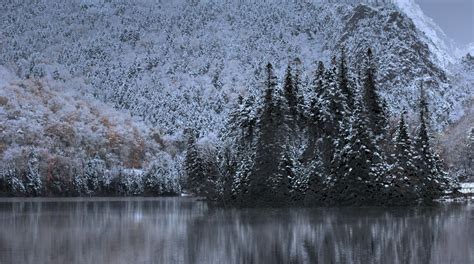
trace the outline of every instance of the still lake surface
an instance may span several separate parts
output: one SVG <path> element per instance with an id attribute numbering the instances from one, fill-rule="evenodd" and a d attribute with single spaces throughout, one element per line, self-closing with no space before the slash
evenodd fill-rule
<path id="1" fill-rule="evenodd" d="M 474 263 L 474 204 L 453 204 L 434 207 L 399 208 L 349 208 L 231 209 L 215 208 L 192 198 L 52 198 L 30 199 L 26 198 L 0 199 L 0 264 L 46 263 L 50 264 L 81 263 L 112 263 L 116 264 L 153 263 L 217 263 L 221 264 L 246 263 L 405 263 Z"/>

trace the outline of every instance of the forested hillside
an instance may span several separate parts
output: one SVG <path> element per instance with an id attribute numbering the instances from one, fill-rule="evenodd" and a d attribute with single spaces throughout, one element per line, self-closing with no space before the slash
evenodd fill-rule
<path id="1" fill-rule="evenodd" d="M 431 49 L 433 40 L 424 34 L 408 16 L 390 1 L 243 1 L 135 1 L 131 3 L 124 1 L 69 1 L 66 6 L 55 1 L 42 0 L 38 1 L 9 1 L 2 6 L 1 53 L 0 63 L 14 71 L 21 77 L 49 77 L 67 83 L 82 79 L 87 85 L 84 90 L 102 100 L 142 117 L 166 134 L 181 133 L 185 127 L 196 127 L 203 135 L 221 130 L 230 107 L 239 95 L 259 94 L 257 80 L 263 76 L 265 62 L 273 62 L 276 72 L 282 74 L 288 62 L 299 57 L 301 62 L 302 82 L 309 82 L 318 60 L 329 63 L 341 47 L 345 47 L 354 75 L 358 72 L 365 47 L 370 45 L 376 55 L 378 68 L 377 81 L 382 95 L 390 102 L 388 111 L 396 115 L 404 108 L 414 110 L 417 84 L 422 79 L 427 82 L 427 93 L 433 104 L 433 117 L 436 128 L 444 127 L 468 95 L 468 91 L 450 83 L 450 74 L 438 58 L 441 51 Z"/>
<path id="2" fill-rule="evenodd" d="M 298 92 L 287 103 L 290 111 L 302 124 L 284 124 L 287 114 L 279 113 L 281 126 L 288 126 L 290 130 L 277 132 L 294 138 L 290 148 L 281 153 L 301 163 L 312 162 L 313 167 L 329 166 L 334 158 L 334 152 L 321 157 L 315 155 L 324 137 L 316 132 L 318 125 L 311 123 L 312 110 L 325 107 L 315 102 L 317 76 L 337 79 L 343 59 L 347 83 L 335 85 L 346 92 L 347 106 L 335 105 L 324 111 L 338 111 L 349 127 L 338 128 L 334 123 L 331 138 L 343 131 L 352 131 L 358 115 L 348 117 L 346 112 L 355 112 L 361 96 L 368 48 L 372 54 L 374 96 L 379 97 L 384 117 L 385 128 L 370 127 L 376 136 L 386 129 L 386 140 L 392 141 L 402 115 L 412 138 L 419 136 L 421 86 L 430 114 L 424 117 L 433 153 L 439 153 L 445 170 L 451 175 L 467 180 L 473 171 L 472 156 L 466 155 L 472 147 L 473 79 L 474 59 L 468 54 L 460 60 L 452 56 L 451 47 L 438 27 L 410 0 L 383 1 L 359 0 L 333 1 L 329 0 L 299 1 L 182 1 L 162 0 L 116 1 L 112 0 L 70 1 L 66 4 L 51 0 L 7 1 L 0 7 L 0 63 L 2 72 L 11 77 L 1 77 L 0 112 L 2 116 L 0 150 L 2 174 L 1 192 L 32 195 L 169 194 L 180 192 L 182 187 L 214 197 L 224 194 L 223 176 L 254 168 L 255 158 L 269 150 L 259 150 L 256 143 L 263 110 L 268 103 L 267 63 L 271 63 L 274 74 L 275 91 L 270 93 L 273 100 L 282 100 L 278 94 L 290 93 L 286 85 L 291 78 Z M 229 126 L 237 133 L 243 126 L 255 128 L 245 132 L 250 141 L 243 145 L 228 146 Z M 231 156 L 229 147 L 253 154 L 235 157 L 245 168 L 227 170 L 226 164 Z M 320 89 L 332 91 L 331 81 L 325 80 Z M 333 172 L 327 168 L 317 174 L 332 177 Z M 202 185 L 204 174 L 208 179 L 212 189 Z M 301 173 L 309 173 L 307 164 L 298 168 L 306 168 Z M 397 162 L 390 158 L 387 164 L 391 166 Z M 243 115 L 249 119 L 235 121 Z M 275 174 L 260 168 L 264 174 Z M 236 115 L 235 108 L 243 112 Z M 387 152 L 386 157 L 396 154 Z"/>
<path id="3" fill-rule="evenodd" d="M 0 195 L 100 195 L 138 195 L 148 191 L 153 194 L 176 193 L 180 190 L 179 178 L 173 157 L 163 150 L 173 153 L 157 133 L 135 119 L 125 112 L 120 112 L 94 99 L 89 98 L 67 87 L 59 86 L 42 79 L 20 80 L 3 68 L 0 68 L 0 141 Z"/>

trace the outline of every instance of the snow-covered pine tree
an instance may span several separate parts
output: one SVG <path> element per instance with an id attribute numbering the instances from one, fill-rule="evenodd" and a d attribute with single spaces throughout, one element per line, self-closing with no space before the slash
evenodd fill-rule
<path id="1" fill-rule="evenodd" d="M 388 125 L 388 123 L 386 115 L 385 104 L 379 94 L 378 89 L 376 85 L 376 70 L 372 50 L 368 48 L 362 71 L 363 97 L 364 105 L 366 113 L 369 119 L 368 118 L 369 125 L 375 136 L 378 141 L 384 139 Z"/>
<path id="2" fill-rule="evenodd" d="M 165 176 L 166 170 L 163 165 L 155 161 L 146 169 L 143 179 L 144 190 L 144 194 L 147 195 L 158 195 L 162 193 L 164 189 L 163 178 Z"/>
<path id="3" fill-rule="evenodd" d="M 300 205 L 304 204 L 305 195 L 308 188 L 308 184 L 309 180 L 308 166 L 307 166 L 301 162 L 301 154 L 293 149 L 290 156 L 291 160 L 293 164 L 293 168 L 292 169 L 293 175 L 290 179 L 290 195 L 291 203 L 296 205 Z"/>
<path id="4" fill-rule="evenodd" d="M 323 62 L 319 61 L 317 70 L 315 71 L 311 86 L 312 86 L 312 90 L 309 94 L 308 100 L 309 104 L 306 115 L 307 117 L 307 143 L 305 151 L 303 153 L 303 162 L 309 162 L 313 160 L 316 155 L 317 149 L 317 143 L 319 139 L 323 136 L 321 127 L 322 123 L 321 109 L 325 102 L 323 97 L 324 89 L 324 77 L 326 69 L 325 68 Z"/>
<path id="5" fill-rule="evenodd" d="M 300 59 L 296 57 L 293 61 L 293 83 L 295 92 L 297 96 L 297 106 L 298 114 L 299 126 L 304 127 L 306 119 L 306 118 L 305 112 L 306 108 L 303 87 L 302 77 L 303 79 L 302 72 L 302 63 Z"/>
<path id="6" fill-rule="evenodd" d="M 354 94 L 350 86 L 349 82 L 349 78 L 348 73 L 349 75 L 347 64 L 345 50 L 344 48 L 341 48 L 337 71 L 337 76 L 339 88 L 346 98 L 348 107 L 349 109 L 353 109 L 353 103 L 354 105 L 353 98 Z"/>
<path id="7" fill-rule="evenodd" d="M 324 79 L 324 90 L 321 97 L 320 104 L 320 125 L 322 137 L 320 148 L 320 152 L 323 169 L 321 173 L 328 176 L 328 180 L 336 180 L 337 174 L 334 169 L 339 167 L 340 161 L 339 159 L 335 158 L 335 153 L 344 147 L 347 139 L 348 127 L 350 120 L 350 114 L 345 96 L 339 88 L 336 77 L 336 69 L 335 68 L 326 71 Z"/>
<path id="8" fill-rule="evenodd" d="M 219 180 L 221 176 L 220 174 L 219 165 L 220 162 L 217 147 L 213 145 L 206 145 L 201 147 L 201 156 L 206 176 L 202 191 L 203 195 L 208 199 L 214 201 L 219 199 L 219 194 L 220 184 Z"/>
<path id="9" fill-rule="evenodd" d="M 287 114 L 286 112 L 289 123 L 289 126 L 293 129 L 295 129 L 298 122 L 299 116 L 299 102 L 298 94 L 296 90 L 294 82 L 294 78 L 292 74 L 292 69 L 290 63 L 287 68 L 284 80 L 283 89 L 283 94 L 289 111 Z"/>
<path id="10" fill-rule="evenodd" d="M 12 165 L 8 164 L 4 164 L 4 166 L 2 166 L 2 169 L 0 177 L 0 192 L 2 196 L 5 195 L 21 195 L 25 193 L 25 187 L 23 183 L 23 181 L 18 178 L 18 170 Z"/>
<path id="11" fill-rule="evenodd" d="M 244 206 L 248 205 L 251 201 L 250 193 L 251 179 L 251 175 L 253 170 L 255 155 L 246 156 L 241 160 L 238 163 L 237 169 L 235 175 L 232 180 L 231 199 L 229 204 L 240 206 Z"/>
<path id="12" fill-rule="evenodd" d="M 254 143 L 254 138 L 256 130 L 257 122 L 257 109 L 254 96 L 250 95 L 248 98 L 242 99 L 242 103 L 238 105 L 238 106 L 232 115 L 229 126 L 228 125 L 229 129 L 226 136 L 229 137 L 236 138 L 236 144 L 238 144 L 239 150 L 243 151 L 245 149 L 251 149 Z"/>
<path id="13" fill-rule="evenodd" d="M 87 182 L 87 181 L 83 173 L 79 172 L 76 172 L 74 175 L 73 182 L 74 194 L 79 196 L 88 193 Z"/>
<path id="14" fill-rule="evenodd" d="M 304 192 L 304 205 L 308 206 L 312 206 L 321 204 L 325 201 L 326 189 L 325 182 L 326 180 L 324 176 L 321 172 L 323 167 L 323 165 L 319 156 L 315 156 L 311 162 L 307 165 L 309 165 L 306 171 L 307 175 L 307 179 L 305 183 L 306 185 Z"/>
<path id="15" fill-rule="evenodd" d="M 172 158 L 168 154 L 163 152 L 158 155 L 154 161 L 149 166 L 146 170 L 143 177 L 143 182 L 144 194 L 149 195 L 173 195 L 177 194 L 177 177 L 174 171 L 174 162 Z"/>
<path id="16" fill-rule="evenodd" d="M 467 141 L 466 151 L 467 155 L 466 156 L 466 160 L 464 165 L 465 169 L 465 174 L 467 175 L 471 175 L 471 179 L 466 179 L 469 180 L 474 180 L 472 177 L 474 177 L 474 128 L 473 126 L 470 130 Z"/>
<path id="17" fill-rule="evenodd" d="M 221 160 L 220 167 L 221 171 L 222 199 L 225 204 L 237 204 L 241 205 L 243 202 L 243 195 L 247 193 L 249 173 L 251 169 L 255 150 L 255 137 L 257 129 L 257 109 L 254 97 L 251 95 L 244 99 L 241 95 L 237 105 L 231 113 L 228 123 L 222 137 L 223 145 L 220 152 Z"/>
<path id="18" fill-rule="evenodd" d="M 232 190 L 234 178 L 236 177 L 239 161 L 238 154 L 234 148 L 235 146 L 231 140 L 223 141 L 223 145 L 220 149 L 219 154 L 220 158 L 219 169 L 220 170 L 219 175 L 220 176 L 219 181 L 220 187 L 219 194 L 221 202 L 225 205 L 231 205 L 235 202 L 232 201 L 233 196 Z"/>
<path id="19" fill-rule="evenodd" d="M 102 188 L 102 178 L 104 177 L 105 173 L 105 163 L 97 154 L 95 157 L 87 161 L 86 165 L 84 169 L 84 177 L 86 181 L 87 188 L 88 194 L 92 194 L 92 195 L 100 193 Z"/>
<path id="20" fill-rule="evenodd" d="M 265 84 L 263 107 L 259 116 L 258 123 L 259 132 L 256 139 L 255 152 L 255 157 L 252 171 L 249 178 L 249 199 L 255 205 L 265 204 L 267 205 L 271 204 L 273 195 L 272 190 L 269 186 L 278 172 L 279 165 L 289 132 L 287 127 L 285 117 L 286 109 L 284 109 L 285 104 L 283 99 L 281 93 L 276 90 L 277 82 L 273 70 L 273 66 L 269 63 L 266 68 L 267 74 Z"/>
<path id="21" fill-rule="evenodd" d="M 419 180 L 417 177 L 417 167 L 415 163 L 415 154 L 412 142 L 408 132 L 408 127 L 405 121 L 405 112 L 402 112 L 401 116 L 393 143 L 394 145 L 392 157 L 394 162 L 392 165 L 387 177 L 388 193 L 387 202 L 394 204 L 405 204 L 416 203 L 420 192 Z"/>
<path id="22" fill-rule="evenodd" d="M 196 195 L 204 195 L 204 188 L 206 181 L 206 177 L 204 165 L 199 149 L 196 142 L 197 138 L 196 132 L 192 129 L 187 129 L 187 146 L 185 162 L 185 168 L 187 177 L 186 188 L 192 192 Z"/>
<path id="23" fill-rule="evenodd" d="M 291 185 L 292 181 L 296 178 L 295 166 L 295 162 L 290 147 L 286 145 L 281 157 L 277 173 L 271 179 L 271 184 L 273 193 L 272 204 L 278 206 L 288 205 L 292 202 L 291 199 L 292 186 Z"/>
<path id="24" fill-rule="evenodd" d="M 346 129 L 346 131 L 341 131 L 341 135 L 346 135 L 345 139 L 335 143 L 337 151 L 334 156 L 332 164 L 334 170 L 333 174 L 336 178 L 330 181 L 330 202 L 340 204 L 363 205 L 375 204 L 379 203 L 381 196 L 381 190 L 380 185 L 382 176 L 384 172 L 384 166 L 382 154 L 374 139 L 369 123 L 368 118 L 365 114 L 361 104 L 358 99 L 354 106 L 354 112 L 351 117 L 350 125 L 341 127 Z"/>
<path id="25" fill-rule="evenodd" d="M 35 150 L 31 150 L 30 155 L 29 153 L 26 175 L 24 184 L 26 193 L 28 195 L 34 196 L 38 196 L 42 194 L 43 186 L 43 185 L 39 168 L 39 158 L 37 153 Z"/>
<path id="26" fill-rule="evenodd" d="M 419 121 L 420 123 L 415 147 L 417 152 L 417 156 L 415 162 L 418 167 L 417 176 L 421 183 L 421 192 L 420 194 L 424 201 L 430 202 L 434 199 L 439 198 L 443 193 L 443 191 L 449 188 L 448 183 L 449 182 L 444 171 L 443 172 L 441 161 L 431 146 L 428 119 L 429 121 L 429 109 L 425 91 L 422 83 L 420 88 L 419 115 Z"/>

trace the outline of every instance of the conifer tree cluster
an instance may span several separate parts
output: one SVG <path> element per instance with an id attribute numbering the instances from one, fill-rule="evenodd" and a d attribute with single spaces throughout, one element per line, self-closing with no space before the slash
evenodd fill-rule
<path id="1" fill-rule="evenodd" d="M 378 90 L 376 79 L 376 68 L 372 51 L 368 49 L 358 77 L 350 73 L 343 49 L 329 68 L 320 61 L 311 82 L 311 93 L 303 95 L 299 73 L 290 64 L 286 70 L 282 85 L 279 85 L 272 64 L 267 64 L 262 97 L 239 98 L 237 106 L 230 116 L 227 130 L 223 135 L 224 146 L 215 159 L 219 166 L 218 179 L 206 187 L 217 190 L 212 196 L 226 205 L 240 206 L 345 205 L 400 205 L 434 201 L 451 188 L 451 183 L 442 168 L 442 162 L 431 146 L 428 122 L 429 118 L 428 103 L 425 91 L 421 89 L 418 126 L 416 136 L 410 135 L 405 113 L 401 114 L 395 136 L 389 135 L 389 119 L 384 102 Z M 216 176 L 206 174 L 191 140 L 188 147 L 187 164 L 188 179 L 196 193 L 203 194 L 199 187 L 209 181 L 205 178 Z"/>

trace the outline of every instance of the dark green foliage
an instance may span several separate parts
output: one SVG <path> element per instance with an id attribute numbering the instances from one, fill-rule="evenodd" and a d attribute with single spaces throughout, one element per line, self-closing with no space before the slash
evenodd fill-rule
<path id="1" fill-rule="evenodd" d="M 320 62 L 312 83 L 312 91 L 307 99 L 308 107 L 298 107 L 298 95 L 292 69 L 288 66 L 282 88 L 278 88 L 272 65 L 267 65 L 262 100 L 240 98 L 237 109 L 230 116 L 229 130 L 225 135 L 226 144 L 221 154 L 223 162 L 219 168 L 221 194 L 218 198 L 226 205 L 250 207 L 303 205 L 307 206 L 330 205 L 404 205 L 431 201 L 450 188 L 451 184 L 442 169 L 442 162 L 430 147 L 427 123 L 428 108 L 426 98 L 422 96 L 420 107 L 420 124 L 416 144 L 412 143 L 404 114 L 402 114 L 394 139 L 387 139 L 387 120 L 383 103 L 376 90 L 374 65 L 371 51 L 369 49 L 361 81 L 349 81 L 344 51 L 337 66 L 327 71 Z M 306 109 L 304 121 L 299 123 L 301 129 L 293 129 L 299 109 Z M 294 140 L 302 138 L 306 141 Z M 260 102 L 260 107 L 254 102 Z"/>
<path id="2" fill-rule="evenodd" d="M 37 153 L 35 152 L 31 152 L 29 156 L 26 174 L 25 177 L 25 183 L 24 181 L 25 190 L 28 195 L 37 196 L 41 195 L 43 188 L 43 186 L 39 168 L 39 158 Z"/>
<path id="3" fill-rule="evenodd" d="M 22 181 L 16 177 L 20 174 L 19 173 L 14 167 L 6 167 L 4 169 L 0 175 L 0 196 L 12 196 L 20 195 L 25 192 L 25 189 Z"/>
<path id="4" fill-rule="evenodd" d="M 377 204 L 380 197 L 380 184 L 383 171 L 383 159 L 379 148 L 374 140 L 368 121 L 364 114 L 360 104 L 356 104 L 355 111 L 352 116 L 350 124 L 344 134 L 348 134 L 345 139 L 336 143 L 336 151 L 332 164 L 333 174 L 333 178 L 330 182 L 330 203 L 364 205 Z"/>
<path id="5" fill-rule="evenodd" d="M 338 65 L 338 70 L 337 75 L 339 88 L 342 93 L 346 98 L 347 101 L 346 101 L 349 109 L 352 109 L 354 105 L 354 94 L 350 86 L 349 81 L 348 71 L 345 52 L 343 47 L 342 47 Z"/>
<path id="6" fill-rule="evenodd" d="M 325 202 L 326 198 L 326 191 L 325 179 L 322 173 L 323 164 L 318 157 L 311 161 L 308 167 L 307 174 L 308 179 L 304 188 L 304 205 L 309 206 L 321 205 Z"/>
<path id="7" fill-rule="evenodd" d="M 228 204 L 233 202 L 233 198 L 232 191 L 234 179 L 237 172 L 239 160 L 236 154 L 232 151 L 233 145 L 231 144 L 226 144 L 222 149 L 219 154 L 220 154 L 220 163 L 219 170 L 221 190 L 222 194 L 221 195 L 221 200 L 224 204 Z"/>
<path id="8" fill-rule="evenodd" d="M 296 177 L 295 168 L 295 162 L 292 158 L 290 147 L 286 147 L 283 153 L 279 163 L 278 170 L 275 176 L 271 178 L 272 180 L 271 184 L 273 193 L 272 204 L 277 205 L 286 205 L 292 202 L 291 194 L 292 190 L 291 184 Z"/>
<path id="9" fill-rule="evenodd" d="M 420 96 L 419 111 L 420 125 L 416 141 L 416 148 L 417 152 L 416 163 L 418 167 L 417 175 L 421 184 L 421 196 L 426 201 L 430 201 L 439 197 L 443 194 L 443 190 L 448 188 L 448 183 L 439 158 L 431 147 L 428 124 L 429 116 L 428 104 L 424 88 L 421 85 Z"/>
<path id="10" fill-rule="evenodd" d="M 348 131 L 347 127 L 350 120 L 350 115 L 347 103 L 346 98 L 340 89 L 335 78 L 335 69 L 324 72 L 323 91 L 321 95 L 320 104 L 319 128 L 320 130 L 320 144 L 319 151 L 321 158 L 323 168 L 322 173 L 329 176 L 329 175 L 333 174 L 334 167 L 338 167 L 340 162 L 338 158 L 334 158 L 338 148 L 343 148 L 346 140 Z"/>
<path id="11" fill-rule="evenodd" d="M 393 165 L 389 172 L 387 179 L 387 183 L 390 187 L 387 191 L 388 200 L 396 202 L 394 203 L 405 204 L 416 203 L 421 191 L 420 182 L 417 173 L 417 167 L 415 163 L 415 155 L 414 147 L 408 132 L 408 127 L 405 121 L 405 113 L 402 113 L 395 137 L 393 141 L 393 152 L 392 156 L 393 160 Z"/>
<path id="12" fill-rule="evenodd" d="M 318 68 L 314 74 L 314 78 L 312 82 L 312 92 L 310 93 L 309 104 L 307 119 L 307 145 L 302 157 L 304 162 L 307 162 L 311 160 L 316 156 L 317 146 L 317 141 L 322 134 L 324 122 L 327 119 L 323 119 L 322 112 L 322 108 L 324 105 L 324 100 L 323 96 L 324 88 L 324 74 L 326 70 L 323 63 L 320 61 L 318 64 Z"/>
<path id="13" fill-rule="evenodd" d="M 377 138 L 377 140 L 382 139 L 387 128 L 387 120 L 385 106 L 383 101 L 379 94 L 376 84 L 376 79 L 375 74 L 376 74 L 373 56 L 371 49 L 369 47 L 366 57 L 362 74 L 363 92 L 363 97 L 366 114 L 368 115 L 369 120 L 369 124 L 374 134 Z"/>
<path id="14" fill-rule="evenodd" d="M 472 127 L 467 138 L 467 142 L 466 147 L 465 147 L 463 152 L 466 153 L 466 154 L 463 160 L 464 161 L 462 166 L 463 166 L 465 171 L 467 175 L 471 175 L 471 179 L 474 180 L 474 131 L 474 127 Z"/>
<path id="15" fill-rule="evenodd" d="M 267 74 L 265 94 L 263 105 L 258 122 L 258 126 L 259 132 L 256 141 L 255 150 L 255 157 L 252 171 L 249 176 L 250 185 L 249 188 L 249 196 L 250 200 L 257 201 L 264 204 L 271 204 L 273 196 L 272 189 L 270 188 L 271 184 L 277 176 L 281 158 L 288 135 L 288 130 L 286 126 L 284 103 L 281 95 L 276 89 L 276 78 L 274 74 L 272 64 L 267 64 Z"/>
<path id="16" fill-rule="evenodd" d="M 99 158 L 101 157 L 96 156 L 95 158 L 88 161 L 84 170 L 84 177 L 86 181 L 87 192 L 90 194 L 93 194 L 101 191 L 101 187 L 104 185 L 103 182 L 102 178 L 105 173 L 105 166 L 104 162 Z"/>
<path id="17" fill-rule="evenodd" d="M 186 188 L 195 194 L 199 196 L 205 194 L 206 177 L 205 166 L 196 142 L 196 133 L 192 130 L 188 130 L 188 138 L 186 156 L 185 163 L 185 167 L 187 178 Z"/>
<path id="18" fill-rule="evenodd" d="M 297 121 L 298 119 L 298 124 L 300 127 L 304 126 L 304 122 L 306 121 L 306 116 L 305 109 L 306 111 L 305 99 L 302 91 L 303 87 L 301 69 L 301 60 L 297 57 L 293 62 L 294 67 L 293 82 L 295 92 L 297 96 L 297 108 L 298 114 Z"/>
<path id="19" fill-rule="evenodd" d="M 298 118 L 299 114 L 298 107 L 299 105 L 298 100 L 298 96 L 296 88 L 294 83 L 294 79 L 292 75 L 292 70 L 290 65 L 288 65 L 284 81 L 283 90 L 285 99 L 289 109 L 289 117 L 293 120 L 291 121 L 296 122 Z"/>

